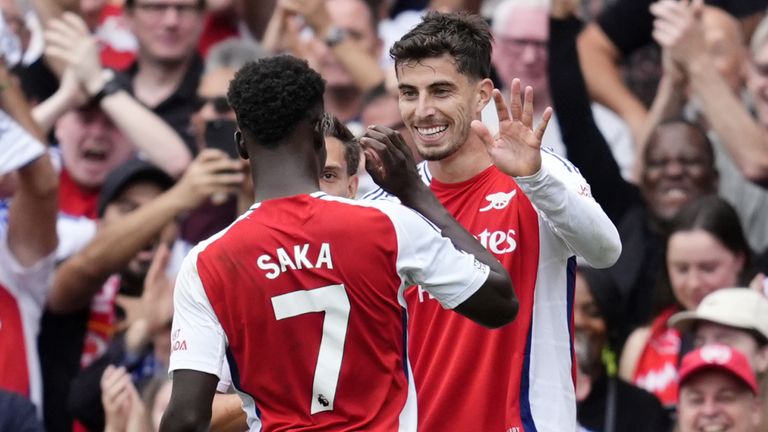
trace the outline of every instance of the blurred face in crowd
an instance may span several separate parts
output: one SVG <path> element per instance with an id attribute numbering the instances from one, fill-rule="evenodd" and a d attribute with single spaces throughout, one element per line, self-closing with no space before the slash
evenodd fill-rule
<path id="1" fill-rule="evenodd" d="M 583 275 L 579 272 L 576 273 L 573 316 L 575 332 L 583 333 L 587 338 L 592 346 L 597 347 L 600 351 L 605 344 L 607 332 L 606 323 L 592 294 L 589 286 Z"/>
<path id="2" fill-rule="evenodd" d="M 103 9 L 107 4 L 107 0 L 79 0 L 80 14 L 90 29 L 95 29 L 99 23 L 99 19 Z"/>
<path id="3" fill-rule="evenodd" d="M 363 110 L 361 114 L 361 120 L 364 125 L 380 125 L 394 130 L 398 132 L 411 150 L 414 157 L 417 163 L 422 160 L 417 150 L 411 133 L 406 126 L 400 114 L 397 97 L 389 94 L 385 94 L 369 103 Z"/>
<path id="4" fill-rule="evenodd" d="M 744 263 L 744 256 L 734 254 L 712 235 L 704 230 L 696 229 L 689 231 L 678 231 L 670 236 L 667 247 L 667 265 L 670 281 L 674 295 L 680 304 L 687 310 L 694 310 L 705 296 L 720 288 L 737 286 L 738 278 Z"/>
<path id="5" fill-rule="evenodd" d="M 740 91 L 744 82 L 745 58 L 745 51 L 742 41 L 741 29 L 737 20 L 719 8 L 707 7 L 703 14 L 704 35 L 707 49 L 716 69 L 723 77 L 734 92 Z"/>
<path id="6" fill-rule="evenodd" d="M 745 384 L 727 372 L 716 370 L 704 370 L 688 378 L 681 387 L 678 405 L 679 432 L 757 432 L 760 414 L 759 403 L 757 399 Z"/>
<path id="7" fill-rule="evenodd" d="M 140 54 L 153 61 L 168 64 L 175 64 L 185 61 L 195 52 L 201 31 L 203 27 L 203 11 L 199 9 L 197 0 L 135 0 L 134 7 L 128 11 L 127 16 L 131 25 L 131 29 L 138 39 Z"/>
<path id="8" fill-rule="evenodd" d="M 531 85 L 538 96 L 548 92 L 547 69 L 548 60 L 547 45 L 549 34 L 549 15 L 548 10 L 541 8 L 514 8 L 505 18 L 503 30 L 494 33 L 494 45 L 492 53 L 492 60 L 495 68 L 504 86 L 508 87 L 511 83 L 513 78 L 519 78 L 523 87 Z"/>
<path id="9" fill-rule="evenodd" d="M 371 14 L 365 3 L 361 0 L 327 0 L 326 5 L 332 24 L 347 31 L 347 38 L 362 49 L 377 58 L 381 47 L 381 43 L 377 35 L 377 29 L 372 27 Z M 326 81 L 328 87 L 351 87 L 355 85 L 352 78 L 336 57 L 332 50 L 323 42 L 325 35 L 313 35 L 307 40 L 306 55 L 311 67 L 321 74 Z"/>
<path id="10" fill-rule="evenodd" d="M 356 174 L 351 175 L 347 172 L 349 168 L 345 156 L 345 148 L 343 143 L 338 139 L 334 137 L 325 137 L 326 157 L 324 168 L 320 178 L 320 186 L 321 190 L 331 195 L 354 199 L 357 192 L 358 179 Z M 357 167 L 352 169 L 356 171 Z"/>
<path id="11" fill-rule="evenodd" d="M 205 123 L 209 121 L 226 119 L 227 120 L 236 121 L 236 117 L 234 112 L 229 105 L 226 98 L 229 83 L 234 77 L 236 70 L 229 68 L 220 68 L 204 74 L 201 79 L 197 93 L 200 105 L 198 110 L 192 117 L 192 123 L 199 149 L 205 147 L 205 131 L 206 127 Z"/>
<path id="12" fill-rule="evenodd" d="M 657 217 L 663 220 L 671 219 L 686 204 L 698 198 L 715 192 L 716 188 L 717 176 L 711 156 L 707 149 L 708 144 L 700 131 L 685 123 L 666 123 L 657 127 L 650 139 L 644 156 L 645 160 L 644 169 L 641 178 L 641 191 L 650 208 Z"/>
<path id="13" fill-rule="evenodd" d="M 709 344 L 720 344 L 729 346 L 743 353 L 747 358 L 756 374 L 761 374 L 768 370 L 768 345 L 760 345 L 755 337 L 749 332 L 743 329 L 723 325 L 707 321 L 702 321 L 696 325 L 694 332 L 694 344 L 696 348 Z"/>
<path id="14" fill-rule="evenodd" d="M 399 105 L 402 118 L 411 134 L 419 154 L 425 160 L 435 161 L 458 155 L 458 151 L 469 138 L 471 121 L 478 118 L 482 109 L 488 101 L 493 86 L 489 79 L 477 80 L 459 72 L 452 57 L 445 55 L 414 61 L 403 62 L 397 65 L 399 96 Z"/>
<path id="15" fill-rule="evenodd" d="M 56 125 L 55 134 L 61 148 L 64 167 L 76 183 L 86 188 L 99 188 L 104 182 L 109 172 L 129 159 L 134 153 L 133 147 L 106 115 L 98 108 L 92 109 L 72 110 L 63 115 Z"/>
<path id="16" fill-rule="evenodd" d="M 768 39 L 751 59 L 747 74 L 747 84 L 759 122 L 764 126 L 768 126 Z"/>
<path id="17" fill-rule="evenodd" d="M 114 223 L 120 223 L 121 218 L 162 194 L 163 190 L 159 185 L 154 182 L 145 180 L 139 180 L 130 183 L 106 206 L 102 220 L 105 226 Z M 133 282 L 142 281 L 147 273 L 160 241 L 160 235 L 156 239 L 144 247 L 129 263 L 126 269 L 121 275 Z"/>

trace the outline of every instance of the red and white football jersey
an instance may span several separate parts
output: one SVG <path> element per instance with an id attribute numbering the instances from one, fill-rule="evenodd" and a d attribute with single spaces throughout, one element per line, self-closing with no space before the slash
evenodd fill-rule
<path id="1" fill-rule="evenodd" d="M 575 263 L 574 255 L 581 255 L 596 266 L 609 265 L 618 258 L 620 243 L 616 229 L 590 194 L 589 186 L 571 163 L 543 149 L 541 171 L 535 175 L 516 180 L 492 166 L 463 182 L 448 184 L 433 179 L 425 162 L 419 166 L 422 177 L 450 213 L 482 243 L 504 266 L 511 276 L 520 307 L 515 322 L 499 329 L 489 330 L 457 314 L 445 314 L 428 293 L 417 287 L 408 289 L 405 294 L 409 313 L 409 345 L 419 405 L 419 430 L 426 431 L 540 432 L 572 432 L 576 430 L 572 309 Z M 368 193 L 367 199 L 383 198 L 383 191 Z"/>
<path id="2" fill-rule="evenodd" d="M 416 431 L 417 405 L 407 351 L 407 316 L 403 290 L 410 285 L 420 284 L 446 308 L 454 308 L 473 294 L 486 280 L 490 269 L 470 255 L 458 250 L 418 213 L 392 202 L 361 203 L 317 193 L 266 201 L 256 205 L 225 230 L 194 248 L 182 265 L 175 291 L 170 370 L 193 369 L 221 377 L 225 359 L 235 385 L 244 401 L 250 430 L 289 431 Z"/>

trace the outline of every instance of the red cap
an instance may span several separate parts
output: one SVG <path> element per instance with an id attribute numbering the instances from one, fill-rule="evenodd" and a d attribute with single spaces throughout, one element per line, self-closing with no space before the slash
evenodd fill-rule
<path id="1" fill-rule="evenodd" d="M 721 370 L 737 378 L 747 385 L 754 394 L 758 395 L 758 389 L 755 375 L 745 355 L 738 351 L 724 345 L 714 344 L 710 345 L 706 345 L 684 356 L 679 373 L 679 379 L 680 387 L 692 375 L 703 370 Z"/>

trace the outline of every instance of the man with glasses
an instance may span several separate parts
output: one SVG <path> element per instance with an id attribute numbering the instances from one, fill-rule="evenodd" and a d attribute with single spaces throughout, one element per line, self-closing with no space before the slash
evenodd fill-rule
<path id="1" fill-rule="evenodd" d="M 138 50 L 135 62 L 118 80 L 126 85 L 134 96 L 170 124 L 184 139 L 195 153 L 194 138 L 190 131 L 190 118 L 196 108 L 196 93 L 203 68 L 203 63 L 197 53 L 197 46 L 203 26 L 205 0 L 125 0 L 125 12 L 130 26 L 138 41 Z"/>
<path id="2" fill-rule="evenodd" d="M 543 0 L 504 0 L 496 9 L 492 30 L 495 41 L 492 60 L 495 69 L 504 85 L 509 85 L 515 77 L 520 79 L 523 86 L 529 85 L 537 91 L 534 111 L 535 121 L 539 120 L 545 108 L 552 105 L 547 70 L 548 65 L 549 17 L 548 3 Z M 608 142 L 625 178 L 629 177 L 633 156 L 633 145 L 630 131 L 622 119 L 606 108 L 598 104 L 592 104 L 592 109 L 596 124 Z M 556 115 L 552 115 L 554 121 L 550 121 L 542 141 L 542 147 L 553 149 L 558 155 L 566 156 Z M 509 88 L 503 88 L 502 95 L 509 95 Z M 489 106 L 485 113 L 493 109 Z"/>

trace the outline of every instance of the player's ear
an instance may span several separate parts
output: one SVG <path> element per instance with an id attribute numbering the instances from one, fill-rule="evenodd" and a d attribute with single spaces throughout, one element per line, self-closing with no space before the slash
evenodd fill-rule
<path id="1" fill-rule="evenodd" d="M 491 79 L 487 78 L 480 80 L 477 84 L 477 102 L 476 111 L 481 112 L 491 99 L 494 85 Z"/>
<path id="2" fill-rule="evenodd" d="M 239 156 L 243 159 L 247 160 L 249 157 L 244 141 L 242 132 L 238 128 L 235 133 L 235 138 L 236 146 Z"/>

